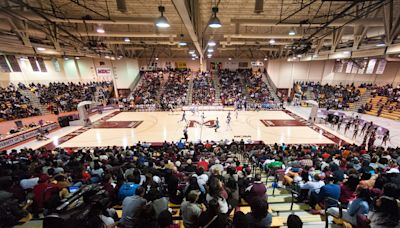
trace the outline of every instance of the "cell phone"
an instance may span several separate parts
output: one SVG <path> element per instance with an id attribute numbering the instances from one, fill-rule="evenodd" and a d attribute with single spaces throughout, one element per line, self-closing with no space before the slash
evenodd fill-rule
<path id="1" fill-rule="evenodd" d="M 69 194 L 70 193 L 74 193 L 78 191 L 79 189 L 79 187 L 77 186 L 72 186 L 68 187 Z"/>

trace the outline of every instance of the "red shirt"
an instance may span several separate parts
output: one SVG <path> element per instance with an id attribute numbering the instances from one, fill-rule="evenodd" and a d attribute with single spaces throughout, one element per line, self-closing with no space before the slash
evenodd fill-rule
<path id="1" fill-rule="evenodd" d="M 201 161 L 199 161 L 197 165 L 199 167 L 201 167 L 205 170 L 203 171 L 208 171 L 208 162 L 207 162 L 203 160 Z"/>
<path id="2" fill-rule="evenodd" d="M 327 153 L 323 153 L 325 154 L 322 154 L 322 157 L 325 159 L 329 158 L 330 156 L 331 155 Z"/>

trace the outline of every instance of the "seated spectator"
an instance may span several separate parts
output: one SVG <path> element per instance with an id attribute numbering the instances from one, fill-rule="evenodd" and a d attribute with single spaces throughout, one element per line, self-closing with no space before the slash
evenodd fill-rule
<path id="1" fill-rule="evenodd" d="M 267 191 L 265 184 L 261 182 L 261 176 L 258 174 L 256 174 L 254 181 L 246 190 L 246 196 L 245 200 L 250 204 L 251 204 L 256 201 L 263 200 L 261 199 L 266 199 L 267 197 L 266 193 Z"/>
<path id="2" fill-rule="evenodd" d="M 324 206 L 330 207 L 335 206 L 338 204 L 337 203 L 331 200 L 327 200 L 327 196 L 335 200 L 339 200 L 340 194 L 340 186 L 336 183 L 338 182 L 337 178 L 336 178 L 332 176 L 328 176 L 327 178 L 326 176 L 326 183 L 325 185 L 321 187 L 319 193 L 313 192 L 311 192 L 310 199 L 309 203 L 312 209 L 311 212 L 314 214 L 318 214 L 319 212 L 320 211 L 315 209 L 317 204 L 322 208 L 326 207 Z"/>
<path id="3" fill-rule="evenodd" d="M 188 194 L 185 201 L 182 202 L 180 210 L 182 216 L 183 222 L 185 228 L 196 227 L 198 227 L 199 219 L 199 218 L 201 214 L 204 209 L 204 207 L 203 207 L 197 203 L 198 200 L 200 195 L 200 191 L 193 190 L 188 193 Z"/>
<path id="4" fill-rule="evenodd" d="M 128 196 L 123 200 L 122 205 L 122 217 L 120 221 L 124 226 L 126 228 L 133 228 L 138 226 L 140 217 L 139 218 L 140 214 L 142 208 L 146 203 L 147 202 L 143 197 L 145 193 L 145 189 L 143 187 L 139 186 L 140 187 L 136 188 L 135 193 L 133 196 Z"/>
<path id="5" fill-rule="evenodd" d="M 272 220 L 272 216 L 268 211 L 269 206 L 267 202 L 264 200 L 259 199 L 261 200 L 255 201 L 254 201 L 250 204 L 251 208 L 251 212 L 247 213 L 246 215 L 248 226 L 249 227 L 261 227 L 268 228 L 271 226 Z"/>
<path id="6" fill-rule="evenodd" d="M 216 228 L 225 227 L 228 223 L 228 219 L 226 214 L 221 213 L 219 201 L 215 199 L 213 199 L 208 202 L 208 206 L 206 211 L 202 212 L 199 218 L 199 227 Z"/>

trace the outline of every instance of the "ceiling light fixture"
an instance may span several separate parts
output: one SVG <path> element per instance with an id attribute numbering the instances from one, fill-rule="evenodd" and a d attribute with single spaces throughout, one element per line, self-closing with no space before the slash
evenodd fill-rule
<path id="1" fill-rule="evenodd" d="M 160 58 L 156 57 L 155 60 L 158 61 L 159 59 Z"/>
<path id="2" fill-rule="evenodd" d="M 208 54 L 206 55 L 210 58 L 212 55 L 213 54 Z"/>
<path id="3" fill-rule="evenodd" d="M 111 60 L 115 60 L 115 57 L 113 56 L 112 55 Z"/>
<path id="4" fill-rule="evenodd" d="M 290 30 L 288 33 L 289 36 L 293 36 L 297 34 L 296 33 L 294 30 Z"/>
<path id="5" fill-rule="evenodd" d="M 385 47 L 386 45 L 383 41 L 379 41 L 376 45 L 376 47 Z"/>
<path id="6" fill-rule="evenodd" d="M 186 46 L 188 44 L 186 42 L 182 41 L 181 40 L 178 44 L 180 45 L 178 46 Z"/>
<path id="7" fill-rule="evenodd" d="M 167 19 L 163 14 L 165 11 L 165 7 L 160 5 L 158 8 L 158 9 L 161 14 L 161 15 L 156 21 L 156 26 L 160 28 L 166 28 L 170 27 L 170 25 Z"/>
<path id="8" fill-rule="evenodd" d="M 191 54 L 195 54 L 195 51 L 194 50 L 190 50 L 189 53 L 189 54 L 193 55 Z"/>
<path id="9" fill-rule="evenodd" d="M 78 56 L 76 56 L 75 59 L 78 60 L 81 58 Z"/>
<path id="10" fill-rule="evenodd" d="M 130 38 L 127 37 L 125 38 L 124 39 L 125 42 L 130 42 Z"/>
<path id="11" fill-rule="evenodd" d="M 228 58 L 229 61 L 233 60 L 231 59 L 233 58 Z"/>
<path id="12" fill-rule="evenodd" d="M 214 50 L 210 48 L 206 51 L 208 51 L 210 53 L 214 52 Z"/>
<path id="13" fill-rule="evenodd" d="M 208 43 L 208 46 L 212 47 L 216 46 L 216 42 L 212 40 L 211 39 Z"/>
<path id="14" fill-rule="evenodd" d="M 212 17 L 210 21 L 209 22 L 208 26 L 212 28 L 220 28 L 222 26 L 220 21 L 218 17 L 217 16 L 218 11 L 218 7 L 213 7 L 212 10 Z"/>
<path id="15" fill-rule="evenodd" d="M 107 55 L 106 54 L 105 58 L 108 59 L 111 57 Z"/>
<path id="16" fill-rule="evenodd" d="M 96 29 L 96 32 L 99 33 L 105 33 L 105 30 L 103 26 L 102 25 L 98 25 Z"/>
<path id="17" fill-rule="evenodd" d="M 192 56 L 192 60 L 195 60 L 194 56 L 193 58 Z"/>
<path id="18" fill-rule="evenodd" d="M 271 44 L 275 44 L 275 40 L 274 39 L 270 39 L 269 42 Z"/>
<path id="19" fill-rule="evenodd" d="M 65 62 L 66 61 L 70 59 L 68 57 L 64 57 Z"/>
<path id="20" fill-rule="evenodd" d="M 264 57 L 264 61 L 267 61 L 269 59 L 265 58 Z"/>
<path id="21" fill-rule="evenodd" d="M 37 50 L 40 51 L 45 51 L 46 49 L 42 47 L 37 47 Z"/>
<path id="22" fill-rule="evenodd" d="M 192 57 L 198 56 L 195 54 L 197 53 L 192 53 L 192 55 L 191 53 Z"/>

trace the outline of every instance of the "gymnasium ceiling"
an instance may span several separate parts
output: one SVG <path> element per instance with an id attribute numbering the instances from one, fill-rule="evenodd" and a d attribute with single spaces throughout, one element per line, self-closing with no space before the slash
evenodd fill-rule
<path id="1" fill-rule="evenodd" d="M 0 4 L 0 52 L 16 54 L 54 56 L 124 57 L 157 58 L 191 57 L 188 52 L 194 49 L 198 55 L 207 58 L 208 40 L 215 40 L 217 44 L 212 57 L 261 59 L 266 58 L 308 58 L 312 59 L 346 57 L 361 57 L 400 53 L 400 49 L 398 35 L 400 31 L 400 0 L 359 0 L 355 1 L 307 0 L 260 0 L 264 5 L 255 12 L 256 0 L 81 0 L 2 0 Z M 171 26 L 167 28 L 157 28 L 154 23 L 160 15 L 158 8 L 159 4 L 165 7 L 165 14 Z M 217 15 L 223 27 L 214 29 L 207 26 L 214 6 L 219 6 Z M 102 26 L 105 30 L 103 34 L 95 32 L 98 26 Z M 116 2 L 123 3 L 127 7 L 118 7 Z M 178 44 L 182 41 L 187 42 L 186 47 Z M 273 38 L 275 44 L 270 43 Z M 129 37 L 129 42 L 124 40 Z"/>

